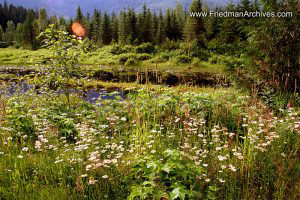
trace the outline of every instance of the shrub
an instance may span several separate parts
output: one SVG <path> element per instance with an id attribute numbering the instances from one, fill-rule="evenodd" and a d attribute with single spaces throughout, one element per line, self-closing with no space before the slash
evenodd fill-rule
<path id="1" fill-rule="evenodd" d="M 125 66 L 127 66 L 136 65 L 137 63 L 136 59 L 132 57 L 128 58 L 128 59 L 125 64 Z"/>
<path id="2" fill-rule="evenodd" d="M 175 61 L 178 63 L 190 63 L 192 61 L 191 57 L 184 55 L 180 55 L 175 57 Z"/>
<path id="3" fill-rule="evenodd" d="M 151 59 L 153 57 L 149 54 L 145 53 L 141 54 L 138 54 L 137 56 L 137 60 L 138 60 L 142 61 Z"/>
<path id="4" fill-rule="evenodd" d="M 123 53 L 126 53 L 122 47 L 118 44 L 114 44 L 111 49 L 110 52 L 111 53 L 115 55 L 119 55 Z"/>
<path id="5" fill-rule="evenodd" d="M 136 52 L 139 53 L 148 53 L 150 54 L 155 52 L 155 47 L 150 43 L 145 43 L 143 44 L 142 44 L 137 47 L 136 48 Z"/>
<path id="6" fill-rule="evenodd" d="M 35 139 L 38 137 L 35 133 L 35 128 L 33 118 L 31 114 L 30 115 L 29 110 L 27 106 L 24 102 L 19 101 L 18 99 L 13 98 L 8 101 L 8 103 L 7 118 L 11 127 L 14 129 L 14 133 L 11 135 L 17 139 L 21 139 L 19 138 L 25 135 L 30 139 Z"/>
<path id="7" fill-rule="evenodd" d="M 123 64 L 127 62 L 129 59 L 134 60 L 138 59 L 137 58 L 136 54 L 131 53 L 127 53 L 125 54 L 121 54 L 119 57 L 119 64 Z"/>
<path id="8" fill-rule="evenodd" d="M 205 171 L 202 167 L 191 163 L 187 162 L 185 157 L 177 150 L 171 150 L 169 149 L 163 152 L 163 157 L 160 159 L 150 155 L 151 156 L 144 157 L 138 160 L 137 164 L 133 166 L 131 172 L 131 176 L 135 183 L 131 188 L 131 193 L 128 199 L 134 199 L 137 197 L 144 199 L 152 198 L 157 199 L 179 199 L 183 200 L 187 198 L 199 198 L 200 193 L 192 190 L 193 186 L 197 184 L 196 174 L 200 174 Z"/>
<path id="9" fill-rule="evenodd" d="M 172 40 L 170 40 L 167 38 L 161 47 L 161 48 L 165 50 L 170 50 L 168 51 L 173 50 L 179 49 L 180 43 L 176 41 Z"/>

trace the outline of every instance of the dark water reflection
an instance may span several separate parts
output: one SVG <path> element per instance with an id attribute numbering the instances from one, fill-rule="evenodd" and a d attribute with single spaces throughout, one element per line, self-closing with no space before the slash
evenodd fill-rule
<path id="1" fill-rule="evenodd" d="M 95 104 L 97 100 L 101 97 L 101 99 L 108 100 L 112 100 L 118 98 L 121 100 L 125 100 L 125 93 L 121 90 L 115 90 L 112 92 L 107 92 L 107 90 L 103 89 L 87 89 L 83 92 L 82 90 L 74 89 L 70 89 L 69 92 L 78 94 L 84 98 L 84 99 L 90 103 Z M 0 90 L 0 95 L 4 94 L 8 96 L 12 96 L 16 94 L 23 94 L 28 92 L 35 87 L 25 82 L 13 83 L 15 82 L 9 82 L 11 83 L 6 83 L 6 89 L 9 89 L 5 93 L 4 90 Z M 63 92 L 62 90 L 58 90 L 57 89 L 56 94 L 62 94 Z"/>

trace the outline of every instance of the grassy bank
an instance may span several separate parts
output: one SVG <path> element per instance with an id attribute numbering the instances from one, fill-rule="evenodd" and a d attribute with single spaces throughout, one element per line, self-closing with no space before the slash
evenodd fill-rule
<path id="1" fill-rule="evenodd" d="M 4 199 L 107 199 L 186 199 L 299 199 L 300 178 L 299 148 L 300 144 L 299 123 L 299 112 L 297 108 L 282 111 L 277 117 L 263 104 L 234 89 L 219 89 L 182 86 L 173 88 L 168 88 L 161 86 L 138 86 L 124 84 L 129 89 L 135 86 L 135 92 L 130 93 L 125 100 L 99 100 L 98 105 L 92 105 L 72 94 L 69 104 L 64 95 L 48 93 L 43 95 L 16 95 L 10 98 L 2 95 L 0 101 L 0 177 L 0 197 Z"/>
<path id="2" fill-rule="evenodd" d="M 100 69 L 108 70 L 115 69 L 124 69 L 139 69 L 144 72 L 148 66 L 148 70 L 156 70 L 156 66 L 159 71 L 174 72 L 198 72 L 217 73 L 221 73 L 223 66 L 219 64 L 213 64 L 207 61 L 202 61 L 196 58 L 180 57 L 180 52 L 175 53 L 171 51 L 156 53 L 137 53 L 135 49 L 132 46 L 127 50 L 123 52 L 122 51 L 117 53 L 114 46 L 110 45 L 111 46 L 105 46 L 96 50 L 89 51 L 81 61 L 80 64 L 85 65 L 89 69 L 97 70 Z M 7 66 L 29 66 L 41 61 L 41 56 L 46 58 L 49 54 L 49 50 L 41 49 L 36 51 L 8 48 L 0 48 L 0 65 Z"/>

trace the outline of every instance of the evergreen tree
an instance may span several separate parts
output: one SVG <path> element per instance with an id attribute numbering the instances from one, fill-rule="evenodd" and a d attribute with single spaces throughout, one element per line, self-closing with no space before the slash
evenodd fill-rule
<path id="1" fill-rule="evenodd" d="M 185 22 L 185 18 L 183 8 L 181 4 L 179 2 L 176 6 L 175 13 L 176 18 L 177 30 L 178 34 L 177 32 L 177 37 L 178 39 L 182 39 L 183 35 L 184 26 Z"/>
<path id="2" fill-rule="evenodd" d="M 127 43 L 127 39 L 128 33 L 127 35 L 128 31 L 127 33 L 128 29 L 127 24 L 128 19 L 127 21 L 127 14 L 125 10 L 124 10 L 120 12 L 119 17 L 118 35 L 119 38 L 118 42 L 121 44 L 125 44 Z"/>
<path id="3" fill-rule="evenodd" d="M 172 22 L 171 9 L 169 8 L 166 13 L 165 20 L 165 33 L 167 38 L 172 39 L 173 37 L 173 31 Z"/>
<path id="4" fill-rule="evenodd" d="M 48 28 L 48 17 L 46 9 L 42 8 L 41 10 L 40 8 L 39 15 L 40 31 L 41 32 L 42 32 Z"/>
<path id="5" fill-rule="evenodd" d="M 84 17 L 81 9 L 79 5 L 76 11 L 76 16 L 75 21 L 79 23 L 83 23 L 84 21 Z"/>
<path id="6" fill-rule="evenodd" d="M 240 6 L 240 11 L 245 12 L 243 11 L 248 11 L 248 12 L 252 11 L 251 6 L 251 2 L 248 0 L 242 0 L 240 1 L 240 5 L 239 8 Z"/>
<path id="7" fill-rule="evenodd" d="M 205 33 L 205 30 L 204 21 L 202 17 L 193 17 L 189 16 L 185 26 L 185 32 L 184 30 L 185 39 L 189 41 L 194 38 L 195 39 L 201 38 L 203 33 Z M 193 1 L 190 7 L 190 11 L 191 13 L 202 12 L 202 4 L 201 0 L 193 0 Z"/>
<path id="8" fill-rule="evenodd" d="M 5 40 L 5 41 L 10 42 L 15 41 L 15 26 L 13 22 L 12 21 L 8 21 L 7 24 L 7 28 L 4 36 Z"/>
<path id="9" fill-rule="evenodd" d="M 7 0 L 4 1 L 3 14 L 3 21 L 4 25 L 3 23 L 4 27 L 3 27 L 6 31 L 7 25 L 7 23 L 9 19 L 8 16 L 9 18 L 9 13 Z"/>
<path id="10" fill-rule="evenodd" d="M 94 11 L 93 20 L 93 28 L 91 33 L 92 37 L 92 38 L 95 42 L 96 43 L 100 44 L 101 42 L 102 44 L 102 19 L 100 11 L 99 11 L 95 9 Z"/>
<path id="11" fill-rule="evenodd" d="M 17 24 L 16 33 L 16 42 L 21 45 L 24 45 L 25 41 L 24 42 L 24 37 L 25 33 L 23 32 L 25 32 L 24 27 L 24 25 L 20 23 Z"/>
<path id="12" fill-rule="evenodd" d="M 5 22 L 4 15 L 4 10 L 2 5 L 0 2 L 0 24 L 2 27 L 3 29 L 4 25 L 4 20 Z"/>
<path id="13" fill-rule="evenodd" d="M 134 10 L 129 8 L 126 20 L 126 26 L 128 27 L 127 32 L 127 39 L 126 37 L 127 43 L 133 44 L 137 39 L 138 37 L 137 18 Z"/>
<path id="14" fill-rule="evenodd" d="M 65 17 L 60 17 L 59 20 L 58 25 L 60 30 L 64 31 L 68 31 L 66 29 L 66 22 L 64 18 Z"/>
<path id="15" fill-rule="evenodd" d="M 0 41 L 3 41 L 3 34 L 4 34 L 1 24 L 0 26 Z"/>
<path id="16" fill-rule="evenodd" d="M 118 42 L 118 19 L 115 13 L 113 11 L 112 16 L 111 24 L 112 30 L 112 38 L 113 42 Z"/>
<path id="17" fill-rule="evenodd" d="M 50 23 L 48 24 L 53 24 L 55 29 L 58 29 L 59 28 L 58 23 L 57 16 L 55 15 L 53 16 L 51 16 L 50 19 Z"/>
<path id="18" fill-rule="evenodd" d="M 84 22 L 85 28 L 87 32 L 87 37 L 90 38 L 91 36 L 90 32 L 92 24 L 91 19 L 90 13 L 88 12 L 85 18 Z"/>
<path id="19" fill-rule="evenodd" d="M 162 12 L 163 11 L 160 11 L 158 19 L 158 25 L 156 33 L 156 43 L 158 44 L 162 44 L 165 40 L 166 37 L 165 32 L 164 18 Z"/>
<path id="20" fill-rule="evenodd" d="M 35 30 L 36 27 L 34 25 L 35 18 L 35 14 L 34 10 L 30 10 L 24 23 L 24 33 L 23 38 L 24 36 L 24 42 L 29 46 L 33 44 L 35 39 L 37 35 L 36 34 L 37 30 Z"/>
<path id="21" fill-rule="evenodd" d="M 240 31 L 239 27 L 239 23 L 237 19 L 235 18 L 225 18 L 222 23 L 221 26 L 220 38 L 222 42 L 226 44 L 230 44 L 235 42 L 239 40 Z M 234 4 L 230 2 L 227 7 L 227 11 L 232 12 L 238 11 Z"/>
<path id="22" fill-rule="evenodd" d="M 71 17 L 69 21 L 68 19 L 68 22 L 66 24 L 66 31 L 70 34 L 72 34 L 72 26 L 73 22 L 74 22 L 72 18 Z"/>
<path id="23" fill-rule="evenodd" d="M 253 10 L 256 11 L 260 11 L 260 5 L 259 0 L 254 0 L 253 6 Z"/>
<path id="24" fill-rule="evenodd" d="M 111 43 L 112 39 L 112 30 L 111 26 L 110 17 L 108 13 L 106 11 L 103 17 L 102 28 L 102 40 L 103 44 L 105 44 L 106 45 Z"/>

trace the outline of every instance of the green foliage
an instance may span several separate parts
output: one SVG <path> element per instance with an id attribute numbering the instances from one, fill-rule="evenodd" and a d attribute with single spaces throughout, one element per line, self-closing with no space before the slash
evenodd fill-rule
<path id="1" fill-rule="evenodd" d="M 150 43 L 144 43 L 136 47 L 136 53 L 149 53 L 147 54 L 155 53 L 155 47 Z"/>
<path id="2" fill-rule="evenodd" d="M 7 24 L 7 28 L 5 33 L 4 36 L 5 41 L 10 42 L 16 41 L 15 40 L 15 26 L 13 22 L 12 21 L 8 21 Z"/>
<path id="3" fill-rule="evenodd" d="M 33 117 L 31 113 L 29 113 L 29 110 L 26 104 L 16 98 L 13 98 L 9 100 L 7 104 L 8 108 L 7 113 L 7 118 L 9 126 L 12 128 L 12 136 L 16 139 L 20 140 L 23 138 L 27 138 L 27 137 L 31 140 L 33 140 L 37 138 L 37 136 L 35 132 L 35 126 L 33 122 Z"/>
<path id="4" fill-rule="evenodd" d="M 83 23 L 84 19 L 84 17 L 81 9 L 80 6 L 78 6 L 76 12 L 76 16 L 75 21 L 79 23 Z"/>
<path id="5" fill-rule="evenodd" d="M 52 55 L 43 59 L 43 64 L 46 64 L 46 66 L 40 66 L 37 68 L 44 76 L 43 80 L 47 85 L 53 84 L 64 91 L 69 103 L 69 97 L 70 93 L 66 85 L 72 77 L 80 75 L 79 61 L 83 55 L 84 49 L 83 50 L 82 40 L 77 38 L 73 36 L 68 35 L 68 33 L 54 28 L 54 25 L 50 25 L 48 29 L 40 34 L 38 38 L 43 38 L 43 42 L 44 46 L 48 48 L 52 53 Z"/>
<path id="6" fill-rule="evenodd" d="M 176 56 L 175 59 L 177 63 L 190 63 L 192 61 L 191 57 L 184 55 L 178 55 L 180 56 Z"/>
<path id="7" fill-rule="evenodd" d="M 131 188 L 131 193 L 128 199 L 135 199 L 137 196 L 141 199 L 146 199 L 150 198 L 157 199 L 165 198 L 170 199 L 179 199 L 183 200 L 186 198 L 199 198 L 201 194 L 197 192 L 193 191 L 194 187 L 197 183 L 196 174 L 200 174 L 206 171 L 202 167 L 191 164 L 187 162 L 181 152 L 177 150 L 172 150 L 168 149 L 163 152 L 162 157 L 156 157 L 151 155 L 146 157 L 140 158 L 137 162 L 133 167 L 131 171 L 131 175 L 135 184 Z"/>
<path id="8" fill-rule="evenodd" d="M 4 33 L 2 26 L 0 24 L 0 41 L 3 41 Z"/>
<path id="9" fill-rule="evenodd" d="M 141 54 L 137 54 L 137 60 L 143 61 L 148 60 L 152 58 L 152 55 L 147 53 L 143 53 Z"/>

